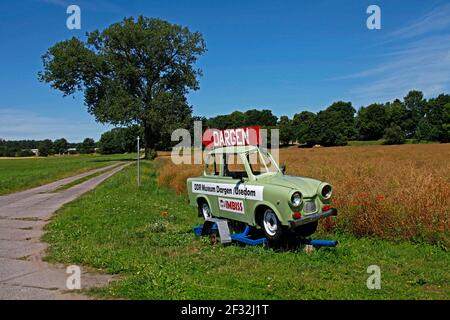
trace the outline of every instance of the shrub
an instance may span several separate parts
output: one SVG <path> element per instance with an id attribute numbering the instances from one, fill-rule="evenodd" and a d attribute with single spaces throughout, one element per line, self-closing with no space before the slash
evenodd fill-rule
<path id="1" fill-rule="evenodd" d="M 90 138 L 85 138 L 84 140 L 79 146 L 80 153 L 85 154 L 90 154 L 95 152 L 95 143 L 94 139 Z"/>
<path id="2" fill-rule="evenodd" d="M 28 157 L 36 155 L 29 149 L 24 149 L 20 151 L 17 154 L 18 157 Z"/>
<path id="3" fill-rule="evenodd" d="M 384 144 L 390 145 L 397 144 L 404 144 L 406 140 L 406 136 L 404 132 L 399 126 L 395 125 L 386 129 L 384 135 L 384 140 L 385 138 Z"/>

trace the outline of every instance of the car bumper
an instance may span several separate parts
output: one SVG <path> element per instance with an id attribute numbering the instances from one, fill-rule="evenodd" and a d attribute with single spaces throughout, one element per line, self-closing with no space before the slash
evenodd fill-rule
<path id="1" fill-rule="evenodd" d="M 299 226 L 313 222 L 319 220 L 319 219 L 331 216 L 337 216 L 337 209 L 333 208 L 329 209 L 329 210 L 307 215 L 297 220 L 289 221 L 289 226 L 292 230 L 293 229 Z"/>

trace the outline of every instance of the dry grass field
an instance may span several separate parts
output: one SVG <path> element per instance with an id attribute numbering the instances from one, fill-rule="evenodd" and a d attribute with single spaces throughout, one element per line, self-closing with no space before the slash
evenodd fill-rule
<path id="1" fill-rule="evenodd" d="M 389 240 L 405 239 L 418 242 L 423 241 L 449 248 L 450 244 L 449 228 L 450 220 L 450 144 L 429 144 L 421 145 L 342 147 L 303 149 L 293 147 L 280 150 L 280 163 L 285 163 L 288 175 L 308 176 L 331 183 L 334 188 L 333 204 L 339 211 L 339 215 L 335 220 L 322 220 L 322 231 L 335 232 L 349 232 L 357 236 L 375 236 Z M 199 175 L 202 170 L 202 165 L 176 165 L 172 163 L 169 154 L 165 154 L 155 161 L 159 170 L 158 183 L 169 187 L 179 193 L 186 193 L 186 179 L 191 176 Z"/>

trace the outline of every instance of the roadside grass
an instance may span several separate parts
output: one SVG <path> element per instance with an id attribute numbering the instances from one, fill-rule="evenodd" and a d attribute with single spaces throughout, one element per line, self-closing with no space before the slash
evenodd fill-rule
<path id="1" fill-rule="evenodd" d="M 4 159 L 0 158 L 0 195 L 11 193 L 42 185 L 50 182 L 94 169 L 109 165 L 115 161 L 136 159 L 136 154 L 129 154 L 103 155 L 74 155 L 43 157 L 28 158 L 24 159 L 19 158 L 11 159 Z"/>
<path id="2" fill-rule="evenodd" d="M 105 287 L 85 291 L 97 297 L 141 299 L 450 299 L 450 255 L 439 247 L 423 243 L 398 242 L 366 237 L 358 238 L 344 233 L 314 236 L 339 240 L 339 247 L 331 249 L 323 248 L 308 254 L 302 251 L 277 251 L 263 246 L 212 245 L 208 238 L 196 238 L 192 232 L 192 227 L 202 222 L 197 216 L 195 208 L 188 206 L 186 197 L 164 187 L 159 187 L 156 181 L 157 174 L 153 162 L 143 161 L 141 168 L 141 189 L 136 188 L 136 165 L 127 167 L 79 199 L 63 207 L 46 227 L 44 240 L 49 243 L 47 261 L 90 266 L 104 272 L 120 275 L 119 280 Z M 365 283 L 370 275 L 365 271 L 369 265 L 378 265 L 381 269 L 381 290 L 368 290 Z"/>

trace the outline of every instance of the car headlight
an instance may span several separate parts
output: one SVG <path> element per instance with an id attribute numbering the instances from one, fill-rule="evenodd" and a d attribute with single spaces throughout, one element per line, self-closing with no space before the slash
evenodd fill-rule
<path id="1" fill-rule="evenodd" d="M 321 192 L 321 196 L 325 199 L 330 199 L 332 194 L 332 189 L 331 185 L 327 184 L 326 184 L 322 187 Z"/>
<path id="2" fill-rule="evenodd" d="M 299 192 L 294 192 L 291 197 L 291 204 L 295 207 L 299 207 L 302 202 L 302 194 Z"/>

